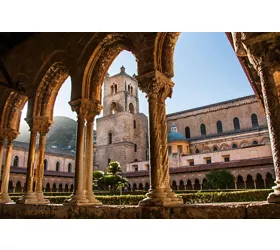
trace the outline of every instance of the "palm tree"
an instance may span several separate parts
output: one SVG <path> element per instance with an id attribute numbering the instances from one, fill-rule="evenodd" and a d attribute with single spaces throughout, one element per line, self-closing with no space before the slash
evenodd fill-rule
<path id="1" fill-rule="evenodd" d="M 115 161 L 117 162 L 110 162 L 108 168 L 107 167 L 108 172 L 107 173 L 115 176 L 116 175 L 122 172 L 121 167 L 119 163 L 120 162 Z"/>

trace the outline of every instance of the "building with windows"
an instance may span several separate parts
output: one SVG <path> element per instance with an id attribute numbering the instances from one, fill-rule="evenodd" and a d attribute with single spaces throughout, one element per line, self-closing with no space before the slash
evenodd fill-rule
<path id="1" fill-rule="evenodd" d="M 253 95 L 236 99 L 170 114 L 167 114 L 168 140 L 169 165 L 171 177 L 171 184 L 173 189 L 202 189 L 206 179 L 205 175 L 209 170 L 216 169 L 229 169 L 235 178 L 235 188 L 271 188 L 275 177 L 270 143 L 267 125 L 264 113 L 260 107 L 256 97 Z M 131 188 L 136 189 L 141 189 L 149 186 L 149 182 L 148 161 L 127 164 L 125 176 L 129 179 Z"/>
<path id="2" fill-rule="evenodd" d="M 75 153 L 70 151 L 57 149 L 58 148 L 47 148 L 45 152 L 44 167 L 43 192 L 68 192 L 73 191 L 74 185 L 75 158 Z M 14 141 L 13 146 L 12 158 L 10 174 L 9 185 L 9 192 L 23 192 L 26 184 L 26 178 L 28 154 L 29 144 L 24 142 Z M 34 166 L 35 166 L 35 176 L 36 174 L 37 164 L 38 158 L 36 153 Z M 35 186 L 35 180 L 34 182 L 34 188 Z"/>
<path id="3" fill-rule="evenodd" d="M 95 168 L 100 170 L 105 171 L 110 161 L 119 161 L 125 172 L 125 165 L 129 163 L 148 160 L 148 131 L 148 123 L 147 116 L 139 112 L 138 85 L 134 76 L 127 75 L 123 66 L 119 73 L 110 77 L 109 74 L 105 77 L 104 84 L 103 113 L 103 117 L 96 119 L 96 153 Z"/>

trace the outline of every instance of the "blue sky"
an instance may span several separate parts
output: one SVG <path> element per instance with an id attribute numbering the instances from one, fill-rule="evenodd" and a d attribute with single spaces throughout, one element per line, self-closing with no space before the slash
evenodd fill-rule
<path id="1" fill-rule="evenodd" d="M 253 94 L 253 91 L 225 34 L 220 32 L 189 32 L 185 33 L 181 33 L 175 48 L 174 59 L 174 76 L 172 80 L 175 84 L 172 99 L 167 98 L 167 113 L 171 113 L 236 98 Z M 76 120 L 76 115 L 72 112 L 68 103 L 70 97 L 71 85 L 70 79 L 67 79 L 60 89 L 55 105 L 54 116 L 67 116 Z M 131 75 L 137 72 L 137 64 L 134 56 L 130 52 L 122 51 L 112 64 L 109 70 L 110 75 L 118 73 L 122 65 L 126 68 L 126 72 Z M 144 94 L 139 90 L 140 111 L 148 115 L 148 105 Z M 24 111 L 22 117 L 26 116 Z"/>

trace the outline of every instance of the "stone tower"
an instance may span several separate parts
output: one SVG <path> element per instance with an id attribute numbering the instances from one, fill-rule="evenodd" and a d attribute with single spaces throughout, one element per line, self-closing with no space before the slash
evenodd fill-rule
<path id="1" fill-rule="evenodd" d="M 119 161 L 124 172 L 125 170 L 125 165 L 128 163 L 147 160 L 148 150 L 147 144 L 148 130 L 148 123 L 147 116 L 139 112 L 138 88 L 138 84 L 135 78 L 125 73 L 125 68 L 122 66 L 119 73 L 110 77 L 108 73 L 104 80 L 103 114 L 103 117 L 97 119 L 96 124 L 96 167 L 100 170 L 105 171 L 110 161 Z"/>

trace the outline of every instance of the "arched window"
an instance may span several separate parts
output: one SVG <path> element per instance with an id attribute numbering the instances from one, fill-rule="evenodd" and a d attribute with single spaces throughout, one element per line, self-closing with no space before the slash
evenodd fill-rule
<path id="1" fill-rule="evenodd" d="M 216 124 L 217 126 L 217 133 L 219 134 L 223 133 L 222 123 L 220 120 L 216 122 L 218 123 Z"/>
<path id="2" fill-rule="evenodd" d="M 201 124 L 200 128 L 201 132 L 201 134 L 202 136 L 206 135 L 206 128 L 205 124 Z"/>
<path id="3" fill-rule="evenodd" d="M 199 153 L 200 152 L 198 148 L 197 150 L 196 148 L 195 153 Z"/>
<path id="4" fill-rule="evenodd" d="M 48 163 L 47 159 L 44 159 L 44 171 L 48 170 Z"/>
<path id="5" fill-rule="evenodd" d="M 185 135 L 187 139 L 190 138 L 190 129 L 191 128 L 187 127 L 185 129 Z"/>
<path id="6" fill-rule="evenodd" d="M 70 162 L 68 165 L 68 172 L 72 172 L 72 164 Z"/>
<path id="7" fill-rule="evenodd" d="M 134 114 L 134 106 L 131 102 L 129 105 L 129 112 L 133 114 Z"/>
<path id="8" fill-rule="evenodd" d="M 116 94 L 117 92 L 117 85 L 114 85 L 115 91 Z"/>
<path id="9" fill-rule="evenodd" d="M 136 120 L 134 120 L 134 130 L 136 127 Z"/>
<path id="10" fill-rule="evenodd" d="M 217 146 L 214 146 L 213 149 L 213 151 L 218 151 L 218 150 Z"/>
<path id="11" fill-rule="evenodd" d="M 258 145 L 258 143 L 255 139 L 252 143 L 252 145 Z"/>
<path id="12" fill-rule="evenodd" d="M 251 115 L 252 127 L 254 128 L 258 128 L 259 127 L 257 115 L 254 113 Z"/>
<path id="13" fill-rule="evenodd" d="M 19 163 L 19 157 L 17 156 L 15 156 L 13 162 L 13 167 L 18 167 Z"/>
<path id="14" fill-rule="evenodd" d="M 134 144 L 134 152 L 137 152 L 137 144 Z"/>
<path id="15" fill-rule="evenodd" d="M 60 171 L 60 162 L 58 160 L 56 163 L 56 171 Z"/>
<path id="16" fill-rule="evenodd" d="M 115 94 L 114 93 L 114 88 L 112 84 L 111 89 L 111 95 Z"/>
<path id="17" fill-rule="evenodd" d="M 239 120 L 236 116 L 233 120 L 234 126 L 234 130 L 240 130 L 240 125 Z"/>
<path id="18" fill-rule="evenodd" d="M 232 146 L 233 149 L 238 147 L 237 144 L 234 143 Z"/>
<path id="19" fill-rule="evenodd" d="M 113 114 L 117 113 L 117 105 L 114 101 L 111 105 L 111 114 Z"/>
<path id="20" fill-rule="evenodd" d="M 130 94 L 130 84 L 128 87 L 128 91 Z"/>
<path id="21" fill-rule="evenodd" d="M 131 93 L 129 94 L 133 95 L 133 87 L 131 87 Z"/>
<path id="22" fill-rule="evenodd" d="M 112 133 L 109 133 L 108 138 L 109 136 L 109 141 L 108 139 L 109 144 L 112 144 Z"/>

